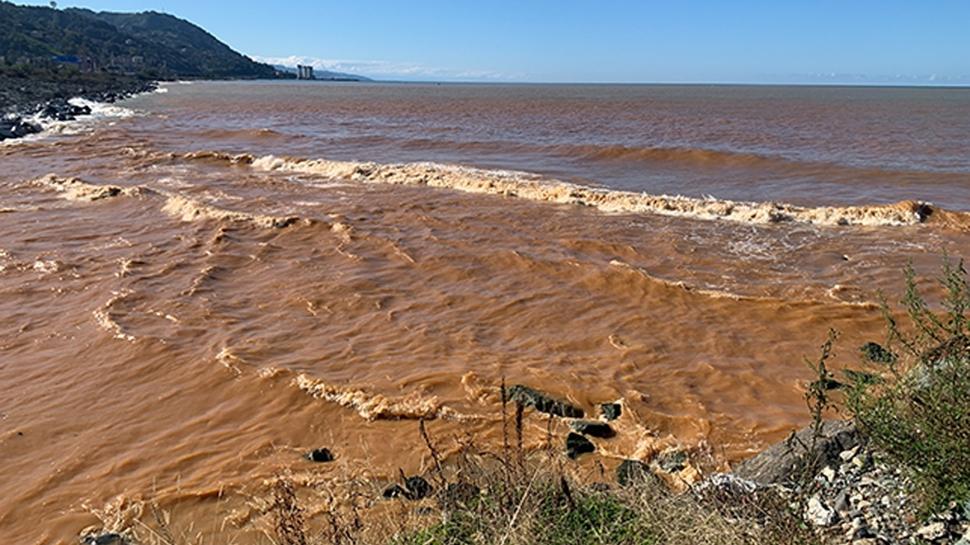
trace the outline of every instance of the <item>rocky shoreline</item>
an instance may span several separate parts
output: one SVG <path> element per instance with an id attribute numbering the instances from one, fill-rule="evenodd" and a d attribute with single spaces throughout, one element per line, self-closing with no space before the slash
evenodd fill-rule
<path id="1" fill-rule="evenodd" d="M 772 491 L 799 505 L 804 518 L 827 543 L 838 545 L 881 545 L 906 544 L 970 545 L 970 502 L 964 505 L 952 503 L 940 512 L 921 517 L 915 501 L 913 483 L 900 469 L 888 463 L 865 439 L 850 421 L 825 421 L 817 440 L 812 442 L 813 428 L 806 428 L 739 465 L 731 474 L 713 475 L 698 485 L 701 489 L 707 486 L 726 487 L 741 495 Z"/>
<path id="2" fill-rule="evenodd" d="M 72 103 L 71 98 L 80 98 L 91 102 L 112 103 L 141 93 L 154 91 L 157 87 L 157 82 L 125 78 L 116 80 L 82 81 L 46 81 L 29 78 L 14 78 L 0 75 L 0 141 L 15 139 L 42 132 L 47 121 L 72 121 L 79 117 L 92 114 L 89 106 Z"/>
<path id="3" fill-rule="evenodd" d="M 622 459 L 611 478 L 575 489 L 579 493 L 615 498 L 640 489 L 662 489 L 676 496 L 689 498 L 700 510 L 692 516 L 716 516 L 752 535 L 771 535 L 771 527 L 791 523 L 814 538 L 784 543 L 822 543 L 829 545 L 970 545 L 970 502 L 950 504 L 930 514 L 920 511 L 913 481 L 896 465 L 889 462 L 867 439 L 851 420 L 826 420 L 800 430 L 726 472 L 704 472 L 700 467 L 704 463 L 689 449 L 668 448 L 649 459 Z M 600 444 L 619 435 L 612 424 L 624 413 L 621 401 L 599 404 L 596 415 L 588 415 L 583 409 L 529 386 L 517 385 L 503 391 L 503 401 L 513 406 L 518 421 L 526 410 L 563 420 L 570 428 L 557 454 L 571 461 L 598 450 Z M 436 504 L 446 520 L 475 507 L 499 481 L 475 482 L 442 473 L 442 463 L 421 422 L 421 433 L 438 468 L 422 475 L 400 473 L 399 480 L 379 484 L 369 502 L 413 502 L 415 513 L 431 513 Z M 123 527 L 107 526 L 94 531 L 91 527 L 80 534 L 84 545 L 120 545 L 146 543 Z M 320 446 L 304 453 L 304 462 L 327 464 L 336 461 L 340 451 Z M 508 459 L 509 468 L 524 461 Z M 562 479 L 560 483 L 568 495 L 569 488 Z M 291 505 L 290 511 L 303 512 Z"/>
<path id="4" fill-rule="evenodd" d="M 751 522 L 751 506 L 772 505 L 768 509 L 788 509 L 824 543 L 834 545 L 970 545 L 970 501 L 963 505 L 952 503 L 946 508 L 931 515 L 921 514 L 915 498 L 914 485 L 903 471 L 887 462 L 850 420 L 827 420 L 805 428 L 738 465 L 729 472 L 702 474 L 688 450 L 671 449 L 659 453 L 651 460 L 623 460 L 616 469 L 613 483 L 599 483 L 593 486 L 603 490 L 637 486 L 645 480 L 660 486 L 676 488 L 715 510 L 728 513 L 729 518 Z M 615 433 L 610 424 L 623 410 L 617 402 L 600 405 L 598 418 L 591 419 L 580 408 L 528 386 L 516 385 L 507 390 L 507 400 L 515 405 L 517 414 L 526 409 L 568 420 L 570 431 L 563 444 L 563 453 L 570 461 L 597 450 L 596 442 L 614 437 Z M 423 476 L 402 476 L 402 482 L 389 484 L 382 494 L 385 499 L 417 500 L 434 495 L 447 497 L 458 486 L 464 486 L 468 495 L 477 496 L 480 488 L 462 482 L 452 483 L 441 490 L 435 490 Z M 314 451 L 306 455 L 309 460 L 327 462 L 334 459 L 329 449 L 318 449 L 326 451 L 326 457 L 318 458 Z"/>

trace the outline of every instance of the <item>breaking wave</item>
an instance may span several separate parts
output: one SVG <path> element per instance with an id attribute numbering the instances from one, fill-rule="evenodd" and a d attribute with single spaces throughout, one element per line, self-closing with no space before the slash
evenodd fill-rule
<path id="1" fill-rule="evenodd" d="M 33 181 L 34 185 L 50 188 L 62 194 L 64 199 L 76 201 L 94 201 L 122 196 L 137 196 L 142 194 L 143 188 L 139 187 L 123 187 L 112 185 L 102 185 L 85 182 L 77 178 L 64 178 L 51 174 Z"/>
<path id="2" fill-rule="evenodd" d="M 32 182 L 33 185 L 49 188 L 58 192 L 67 200 L 88 202 L 119 197 L 153 197 L 163 199 L 162 211 L 183 221 L 217 220 L 249 223 L 258 227 L 269 228 L 284 228 L 302 221 L 296 216 L 278 216 L 226 209 L 189 197 L 175 193 L 138 186 L 125 187 L 107 184 L 94 184 L 75 178 L 65 178 L 49 174 Z M 301 220 L 309 224 L 310 220 Z"/>
<path id="3" fill-rule="evenodd" d="M 429 419 L 437 418 L 460 421 L 475 419 L 475 417 L 463 414 L 441 404 L 436 397 L 424 397 L 418 394 L 412 394 L 396 398 L 392 398 L 358 389 L 336 386 L 304 374 L 298 374 L 292 382 L 299 388 L 315 398 L 331 402 L 355 411 L 363 418 L 370 421 L 378 420 Z"/>
<path id="4" fill-rule="evenodd" d="M 263 228 L 283 228 L 297 223 L 301 219 L 295 216 L 275 216 L 230 210 L 210 205 L 198 200 L 174 194 L 168 194 L 161 210 L 184 221 L 208 220 L 233 221 L 246 222 Z"/>
<path id="5" fill-rule="evenodd" d="M 450 189 L 472 193 L 492 194 L 544 202 L 589 206 L 607 213 L 646 213 L 709 220 L 725 220 L 751 224 L 796 223 L 829 226 L 863 225 L 868 226 L 900 226 L 921 224 L 937 214 L 938 210 L 928 202 L 906 201 L 884 205 L 803 207 L 785 203 L 733 201 L 720 199 L 662 195 L 589 187 L 547 178 L 525 172 L 483 169 L 465 166 L 430 163 L 385 164 L 362 162 L 293 159 L 269 155 L 252 159 L 242 156 L 226 156 L 223 160 L 250 164 L 253 168 L 269 171 L 291 172 L 370 183 L 424 186 Z M 951 218 L 960 214 L 948 213 Z"/>
<path id="6" fill-rule="evenodd" d="M 93 312 L 94 317 L 99 326 L 106 331 L 112 334 L 114 338 L 129 342 L 133 342 L 137 339 L 125 330 L 114 318 L 112 314 L 112 307 L 132 294 L 128 289 L 124 291 L 115 292 L 111 298 Z"/>

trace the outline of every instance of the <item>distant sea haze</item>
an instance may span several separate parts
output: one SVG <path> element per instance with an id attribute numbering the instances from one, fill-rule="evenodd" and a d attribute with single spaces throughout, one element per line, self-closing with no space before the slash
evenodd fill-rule
<path id="1" fill-rule="evenodd" d="M 284 470 L 315 493 L 300 494 L 308 513 L 329 513 L 331 499 L 427 471 L 429 456 L 417 422 L 422 419 L 446 457 L 453 437 L 497 453 L 503 448 L 500 383 L 530 385 L 594 416 L 602 403 L 621 404 L 613 439 L 597 441 L 597 452 L 563 467 L 598 480 L 625 458 L 645 459 L 670 447 L 702 447 L 721 463 L 735 463 L 805 424 L 806 365 L 832 327 L 842 332 L 831 368 L 858 365 L 857 346 L 885 338 L 879 301 L 902 298 L 902 271 L 909 263 L 923 276 L 935 275 L 944 255 L 963 256 L 970 246 L 970 93 L 962 89 L 761 86 L 406 84 L 249 81 L 165 83 L 158 91 L 114 104 L 90 104 L 92 114 L 0 145 L 0 401 L 0 534 L 12 542 L 75 542 L 81 530 L 113 521 L 154 524 L 152 504 L 172 514 L 173 535 L 213 535 L 212 542 L 264 543 L 260 529 L 272 527 L 269 484 Z M 529 410 L 523 420 L 525 449 L 541 449 L 550 432 L 559 446 L 568 430 Z M 334 461 L 315 465 L 305 455 L 324 447 Z M 941 296 L 936 283 L 921 283 L 931 303 Z"/>

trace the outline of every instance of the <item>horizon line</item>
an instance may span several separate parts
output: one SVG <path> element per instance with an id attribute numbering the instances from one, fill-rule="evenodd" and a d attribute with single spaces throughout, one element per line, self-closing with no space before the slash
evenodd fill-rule
<path id="1" fill-rule="evenodd" d="M 781 87 L 785 86 L 800 87 L 860 87 L 907 88 L 970 89 L 970 82 L 960 83 L 925 82 L 900 83 L 892 82 L 818 82 L 804 81 L 782 82 L 732 81 L 647 81 L 633 82 L 611 81 L 556 81 L 526 80 L 428 79 L 385 79 L 359 74 L 348 74 L 365 78 L 360 80 L 348 79 L 321 79 L 307 80 L 285 79 L 271 79 L 261 78 L 248 81 L 275 81 L 317 83 L 356 83 L 365 84 L 382 83 L 405 84 L 444 84 L 483 85 L 603 85 L 620 86 L 624 85 L 689 86 L 744 86 Z M 199 81 L 227 81 L 225 80 L 206 80 Z M 244 78 L 237 81 L 246 81 Z"/>

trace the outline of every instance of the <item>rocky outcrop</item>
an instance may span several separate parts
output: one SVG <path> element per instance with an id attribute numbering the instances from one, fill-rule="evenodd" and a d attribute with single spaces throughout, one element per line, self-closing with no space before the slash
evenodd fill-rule
<path id="1" fill-rule="evenodd" d="M 79 117 L 91 114 L 91 107 L 81 104 L 72 104 L 68 97 L 77 97 L 93 102 L 111 103 L 140 93 L 149 92 L 157 88 L 156 82 L 139 80 L 126 77 L 109 78 L 95 82 L 55 81 L 41 81 L 29 78 L 11 78 L 0 75 L 0 114 L 4 114 L 0 119 L 0 141 L 19 138 L 41 132 L 46 121 L 73 121 Z M 39 124 L 27 119 L 40 120 Z"/>
<path id="2" fill-rule="evenodd" d="M 52 119 L 60 121 L 68 121 L 75 120 L 78 116 L 91 115 L 91 107 L 84 105 L 76 105 L 63 98 L 59 98 L 49 102 L 40 109 L 39 113 L 40 117 L 47 119 Z"/>
<path id="3" fill-rule="evenodd" d="M 899 544 L 970 545 L 970 501 L 966 505 L 952 504 L 946 509 L 929 517 L 921 516 L 913 495 L 914 485 L 899 467 L 885 462 L 864 442 L 851 422 L 829 421 L 822 426 L 822 437 L 812 443 L 812 428 L 805 428 L 740 465 L 733 474 L 713 474 L 692 489 L 698 494 L 715 499 L 717 505 L 749 503 L 766 494 L 776 494 L 785 499 L 784 503 L 801 505 L 801 515 L 827 543 L 838 545 L 894 545 Z M 873 349 L 873 354 L 886 356 Z"/>
<path id="4" fill-rule="evenodd" d="M 10 116 L 0 120 L 0 141 L 8 139 L 20 138 L 32 134 L 41 132 L 42 128 L 36 124 L 25 120 L 18 116 Z"/>
<path id="5" fill-rule="evenodd" d="M 833 543 L 849 545 L 875 545 L 931 543 L 937 545 L 970 545 L 970 505 L 951 504 L 947 509 L 926 519 L 920 517 L 912 495 L 913 486 L 908 477 L 897 468 L 883 462 L 862 444 L 839 453 L 838 457 L 820 469 L 812 484 L 812 493 L 807 502 L 805 518 Z"/>
<path id="6" fill-rule="evenodd" d="M 591 453 L 595 451 L 596 449 L 595 445 L 584 436 L 574 432 L 570 432 L 566 437 L 565 448 L 566 455 L 571 459 L 576 459 L 583 454 Z"/>
<path id="7" fill-rule="evenodd" d="M 617 420 L 621 416 L 622 410 L 622 405 L 619 403 L 604 403 L 599 405 L 600 413 L 602 418 L 607 421 Z"/>
<path id="8" fill-rule="evenodd" d="M 581 418 L 586 415 L 583 410 L 564 401 L 555 398 L 549 395 L 524 385 L 515 385 L 508 389 L 508 399 L 524 406 L 531 407 L 538 411 L 560 417 Z"/>
<path id="9" fill-rule="evenodd" d="M 775 484 L 794 485 L 803 477 L 805 472 L 830 464 L 836 460 L 841 452 L 852 448 L 860 443 L 860 436 L 854 425 L 850 422 L 833 420 L 824 422 L 817 438 L 813 438 L 814 430 L 809 427 L 795 433 L 787 439 L 774 445 L 735 468 L 734 473 L 737 477 L 765 485 Z"/>
<path id="10" fill-rule="evenodd" d="M 610 425 L 604 422 L 588 420 L 576 420 L 570 423 L 570 427 L 574 432 L 591 437 L 602 438 L 611 438 L 615 436 L 615 432 Z"/>

